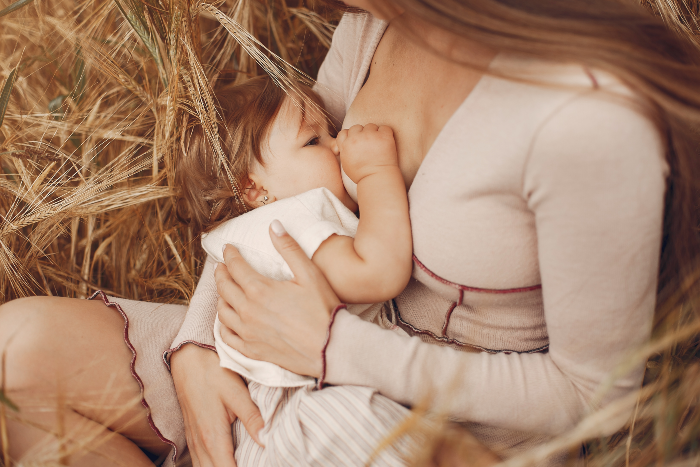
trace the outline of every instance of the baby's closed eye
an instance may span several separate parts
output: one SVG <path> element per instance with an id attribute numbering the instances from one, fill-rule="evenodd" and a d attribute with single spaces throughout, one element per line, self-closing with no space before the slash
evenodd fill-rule
<path id="1" fill-rule="evenodd" d="M 314 146 L 319 144 L 319 137 L 317 136 L 315 136 L 306 142 L 305 147 L 308 146 Z"/>

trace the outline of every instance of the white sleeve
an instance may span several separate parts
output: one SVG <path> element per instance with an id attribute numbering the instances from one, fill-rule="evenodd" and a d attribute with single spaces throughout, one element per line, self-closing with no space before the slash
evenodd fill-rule
<path id="1" fill-rule="evenodd" d="M 259 208 L 226 222 L 211 232 L 202 236 L 202 246 L 213 259 L 223 263 L 223 247 L 228 244 L 234 245 L 246 261 L 259 273 L 276 280 L 290 280 L 293 275 L 287 264 L 273 246 L 269 234 L 269 225 L 275 219 L 279 220 L 291 236 L 295 238 L 310 259 L 323 241 L 334 234 L 354 237 L 359 219 L 347 208 L 327 189 L 320 188 L 289 198 L 283 199 Z"/>

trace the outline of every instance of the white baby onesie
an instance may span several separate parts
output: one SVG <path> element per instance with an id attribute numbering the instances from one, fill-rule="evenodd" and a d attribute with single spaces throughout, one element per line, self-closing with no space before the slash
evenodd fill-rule
<path id="1" fill-rule="evenodd" d="M 205 251 L 218 262 L 223 262 L 223 247 L 228 244 L 234 245 L 246 261 L 260 274 L 276 280 L 289 280 L 293 278 L 292 271 L 272 244 L 269 233 L 269 225 L 276 218 L 297 242 L 310 259 L 321 243 L 333 234 L 355 237 L 359 220 L 341 201 L 325 188 L 318 188 L 290 198 L 283 199 L 256 209 L 224 223 L 212 231 L 202 235 L 202 245 Z M 298 387 L 315 384 L 315 379 L 293 373 L 272 363 L 250 359 L 224 343 L 220 335 L 221 324 L 217 317 L 214 329 L 215 343 L 221 365 L 251 380 L 267 386 L 278 387 Z"/>
<path id="2" fill-rule="evenodd" d="M 252 438 L 237 418 L 233 426 L 235 461 L 241 467 L 301 465 L 317 466 L 332 465 L 362 466 L 370 464 L 391 467 L 403 467 L 417 441 L 406 438 L 385 449 L 375 452 L 388 433 L 409 414 L 409 410 L 383 396 L 372 388 L 351 386 L 331 386 L 317 391 L 314 378 L 298 375 L 271 363 L 248 358 L 224 343 L 220 334 L 221 325 L 217 316 L 214 329 L 215 343 L 221 366 L 237 373 L 246 378 L 252 401 L 258 406 L 266 426 L 258 435 L 266 447 L 260 447 Z M 236 246 L 243 257 L 259 273 L 276 280 L 289 280 L 293 278 L 291 270 L 273 246 L 269 234 L 269 225 L 275 219 L 279 220 L 310 258 L 324 240 L 334 234 L 355 237 L 359 220 L 356 216 L 324 187 L 264 206 L 224 223 L 213 231 L 202 236 L 202 246 L 215 261 L 222 262 L 223 245 L 230 244 Z M 348 311 L 367 321 L 406 336 L 405 332 L 395 325 L 396 318 L 386 302 L 370 305 L 348 305 Z M 359 443 L 347 443 L 347 439 L 363 441 Z"/>

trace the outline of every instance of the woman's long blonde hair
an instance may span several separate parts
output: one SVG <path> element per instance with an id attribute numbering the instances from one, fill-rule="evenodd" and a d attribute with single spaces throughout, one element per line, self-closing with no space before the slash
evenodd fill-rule
<path id="1" fill-rule="evenodd" d="M 419 18 L 441 28 L 494 49 L 524 54 L 550 60 L 577 63 L 614 74 L 651 104 L 651 115 L 665 141 L 670 172 L 666 200 L 663 243 L 660 268 L 657 324 L 663 322 L 670 312 L 698 291 L 700 267 L 700 238 L 699 234 L 700 182 L 700 44 L 668 27 L 661 19 L 634 0 L 389 0 L 406 12 L 394 20 L 401 27 L 402 18 Z"/>

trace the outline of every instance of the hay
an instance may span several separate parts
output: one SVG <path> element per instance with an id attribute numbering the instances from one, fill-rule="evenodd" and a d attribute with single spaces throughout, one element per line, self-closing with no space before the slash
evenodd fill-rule
<path id="1" fill-rule="evenodd" d="M 191 230 L 177 221 L 174 213 L 174 163 L 180 152 L 178 142 L 184 115 L 193 114 L 204 122 L 211 140 L 218 147 L 212 89 L 225 83 L 243 80 L 263 72 L 251 55 L 270 71 L 277 70 L 282 62 L 274 53 L 295 64 L 305 75 L 316 75 L 334 27 L 322 16 L 300 4 L 290 9 L 283 0 L 265 4 L 243 0 L 214 5 L 182 2 L 118 0 L 114 1 L 54 0 L 20 5 L 16 12 L 2 16 L 2 77 L 7 82 L 0 103 L 7 103 L 0 139 L 0 216 L 0 304 L 13 298 L 41 294 L 84 298 L 98 288 L 120 297 L 186 304 L 192 294 L 204 256 Z M 291 91 L 288 73 L 276 73 Z M 218 22 L 239 27 L 231 35 Z M 243 40 L 247 53 L 239 46 L 234 35 Z"/>
<path id="2" fill-rule="evenodd" d="M 186 0 L 20 0 L 0 10 L 0 80 L 3 84 L 0 102 L 0 303 L 20 297 L 40 294 L 83 298 L 99 288 L 117 297 L 173 303 L 187 303 L 193 293 L 204 257 L 194 232 L 175 217 L 174 176 L 181 132 L 189 116 L 202 120 L 215 151 L 219 152 L 212 90 L 227 83 L 238 82 L 268 71 L 293 95 L 290 78 L 306 81 L 315 75 L 329 44 L 337 14 L 301 0 L 292 8 L 283 0 L 224 0 L 210 5 Z M 575 450 L 585 442 L 590 466 L 700 466 L 700 348 L 697 337 L 698 318 L 690 304 L 675 312 L 677 328 L 660 330 L 654 343 L 636 359 L 650 357 L 643 391 L 623 403 L 636 407 L 634 420 L 614 437 L 599 437 L 595 428 L 611 418 L 619 406 L 589 415 L 577 428 L 546 445 L 508 462 L 509 466 L 536 465 L 553 452 Z M 700 48 L 698 29 L 700 4 L 697 0 L 642 0 L 681 34 L 689 35 Z M 433 423 L 420 462 L 444 458 L 431 455 L 449 445 L 459 454 L 464 439 Z M 5 415 L 13 409 L 0 387 L 0 443 L 6 460 Z M 405 423 L 401 430 L 423 429 L 418 416 L 415 423 Z"/>

